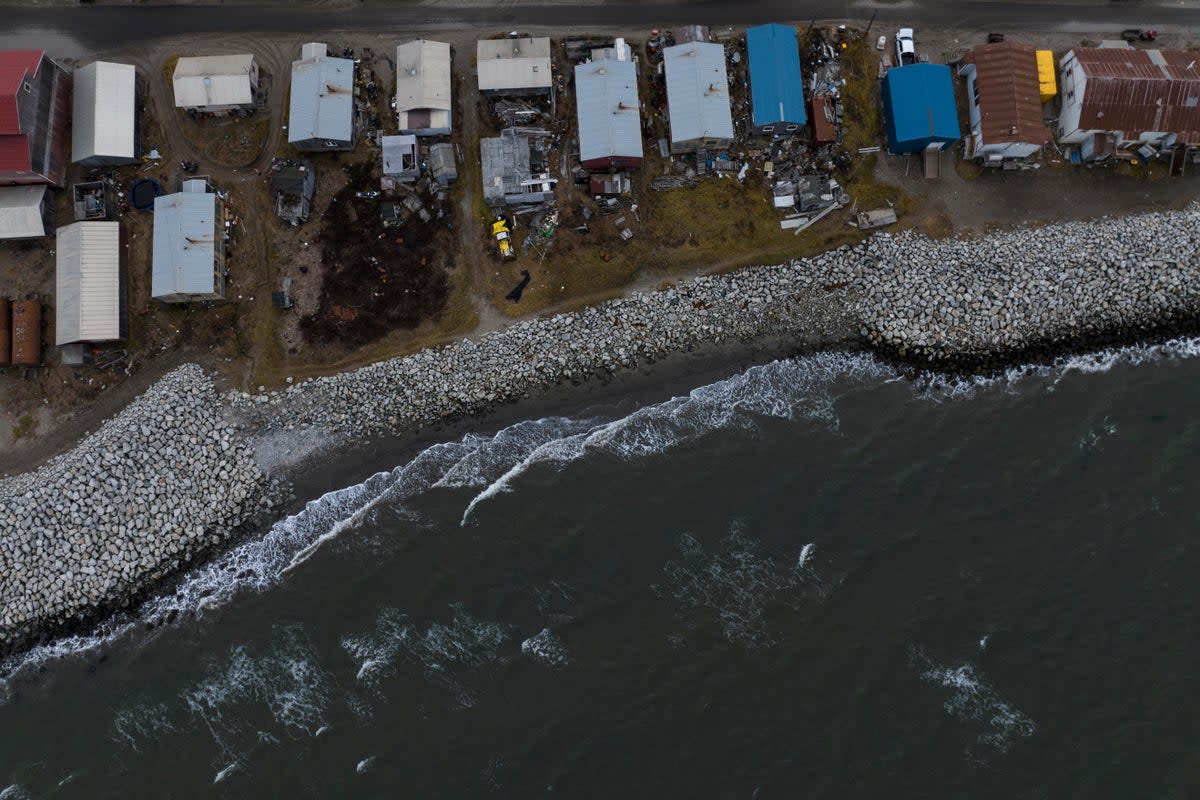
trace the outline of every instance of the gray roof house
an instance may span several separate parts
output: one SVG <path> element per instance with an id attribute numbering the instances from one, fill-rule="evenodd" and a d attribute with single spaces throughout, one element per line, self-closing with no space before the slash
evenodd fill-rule
<path id="1" fill-rule="evenodd" d="M 546 153 L 550 133 L 543 130 L 506 128 L 499 137 L 480 139 L 484 198 L 488 204 L 494 206 L 536 205 L 552 199 L 557 181 L 547 173 Z"/>
<path id="2" fill-rule="evenodd" d="M 205 180 L 193 179 L 184 182 L 182 192 L 156 198 L 154 204 L 151 297 L 164 302 L 185 302 L 223 298 L 225 289 L 225 264 L 226 236 L 224 223 L 225 207 L 220 197 L 209 191 Z"/>
<path id="3" fill-rule="evenodd" d="M 72 162 L 89 167 L 97 167 L 133 163 L 137 162 L 136 141 L 137 100 L 136 71 L 133 65 L 97 61 L 76 70 L 73 75 Z"/>
<path id="4" fill-rule="evenodd" d="M 419 177 L 420 167 L 417 146 L 417 136 L 410 135 L 394 135 L 382 137 L 381 144 L 383 167 L 383 175 L 403 181 L 412 181 Z"/>
<path id="5" fill-rule="evenodd" d="M 396 46 L 396 108 L 400 133 L 422 136 L 450 135 L 452 126 L 451 79 L 451 56 L 449 43 L 418 39 Z"/>
<path id="6" fill-rule="evenodd" d="M 291 88 L 288 133 L 289 144 L 301 151 L 332 151 L 351 150 L 354 145 L 354 62 L 349 59 L 327 56 L 327 46 L 322 43 L 307 43 L 302 46 L 302 58 L 292 64 Z"/>
<path id="7" fill-rule="evenodd" d="M 315 193 L 315 170 L 312 162 L 273 158 L 268 177 L 268 186 L 270 195 L 275 201 L 275 214 L 293 226 L 298 225 L 309 218 Z"/>
<path id="8" fill-rule="evenodd" d="M 733 130 L 724 46 L 716 43 L 691 42 L 663 49 L 669 115 L 672 153 L 683 153 L 726 148 L 733 143 Z"/>
<path id="9" fill-rule="evenodd" d="M 510 38 L 483 40 L 477 42 L 477 69 L 480 92 L 486 95 L 533 95 L 550 93 L 553 85 L 551 62 L 551 43 L 548 37 L 533 38 Z"/>
<path id="10" fill-rule="evenodd" d="M 438 143 L 430 146 L 429 157 L 429 163 L 430 171 L 435 180 L 443 186 L 448 186 L 457 180 L 457 166 L 454 146 L 449 143 Z"/>
<path id="11" fill-rule="evenodd" d="M 584 169 L 605 171 L 614 168 L 640 168 L 643 155 L 640 108 L 638 95 L 636 66 L 630 61 L 624 59 L 624 51 L 619 51 L 616 60 L 598 60 L 575 66 L 575 86 L 581 165 Z"/>

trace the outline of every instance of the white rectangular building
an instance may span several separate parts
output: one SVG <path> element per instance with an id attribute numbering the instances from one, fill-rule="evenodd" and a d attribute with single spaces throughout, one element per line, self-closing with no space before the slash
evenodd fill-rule
<path id="1" fill-rule="evenodd" d="M 207 113 L 222 113 L 240 109 L 248 110 L 254 107 L 259 83 L 259 69 L 255 56 L 247 54 L 179 58 L 173 73 L 175 107 Z"/>
<path id="2" fill-rule="evenodd" d="M 724 46 L 716 43 L 691 42 L 663 49 L 669 115 L 672 153 L 694 152 L 700 149 L 716 150 L 730 146 L 733 140 L 733 130 Z"/>
<path id="3" fill-rule="evenodd" d="M 151 298 L 165 302 L 186 302 L 224 298 L 225 239 L 224 204 L 216 194 L 208 192 L 204 180 L 184 181 L 183 191 L 155 198 Z"/>
<path id="4" fill-rule="evenodd" d="M 477 41 L 477 69 L 480 92 L 490 95 L 533 95 L 550 93 L 553 85 L 551 65 L 551 40 L 547 37 L 533 38 L 508 38 Z"/>
<path id="5" fill-rule="evenodd" d="M 81 342 L 107 342 L 120 340 L 126 337 L 124 306 L 120 265 L 120 236 L 119 223 L 114 221 L 84 221 L 74 223 L 59 229 L 56 238 L 56 307 L 55 339 L 58 346 Z"/>
<path id="6" fill-rule="evenodd" d="M 48 186 L 41 184 L 0 187 L 0 239 L 29 239 L 50 235 L 53 231 Z"/>
<path id="7" fill-rule="evenodd" d="M 452 129 L 451 96 L 451 61 L 450 44 L 418 39 L 399 45 L 396 49 L 396 108 L 400 133 L 422 136 L 449 135 Z"/>
<path id="8" fill-rule="evenodd" d="M 136 70 L 133 65 L 98 61 L 75 70 L 73 78 L 72 162 L 89 167 L 97 167 L 133 163 L 137 161 L 136 142 L 137 97 L 136 84 Z"/>
<path id="9" fill-rule="evenodd" d="M 354 131 L 353 118 L 354 62 L 350 59 L 327 56 L 327 46 L 322 43 L 309 43 L 302 46 L 302 58 L 292 64 L 291 87 L 288 130 L 288 142 L 300 151 L 332 151 L 351 150 L 354 145 Z"/>

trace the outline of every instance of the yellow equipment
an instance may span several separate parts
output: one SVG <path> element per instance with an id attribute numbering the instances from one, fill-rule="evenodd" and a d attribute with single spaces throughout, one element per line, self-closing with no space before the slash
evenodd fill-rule
<path id="1" fill-rule="evenodd" d="M 492 233 L 497 242 L 500 254 L 502 258 L 510 258 L 515 255 L 511 242 L 511 233 L 509 229 L 507 219 L 503 217 L 499 217 L 492 225 Z"/>
<path id="2" fill-rule="evenodd" d="M 1057 95 L 1056 71 L 1053 52 L 1049 50 L 1037 50 L 1036 55 L 1041 103 L 1046 103 Z"/>

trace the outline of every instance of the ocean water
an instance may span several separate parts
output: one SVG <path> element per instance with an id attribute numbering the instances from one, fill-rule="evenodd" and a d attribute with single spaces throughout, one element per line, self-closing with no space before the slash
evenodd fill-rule
<path id="1" fill-rule="evenodd" d="M 1196 582 L 1200 512 L 1200 340 L 1179 340 L 1153 347 L 1108 351 L 988 379 L 954 383 L 903 376 L 867 355 L 826 354 L 766 364 L 656 405 L 529 420 L 444 442 L 312 501 L 300 512 L 185 578 L 177 591 L 99 629 L 8 660 L 0 687 L 0 798 L 83 797 L 917 797 L 930 798 L 1191 797 L 1200 781 Z"/>

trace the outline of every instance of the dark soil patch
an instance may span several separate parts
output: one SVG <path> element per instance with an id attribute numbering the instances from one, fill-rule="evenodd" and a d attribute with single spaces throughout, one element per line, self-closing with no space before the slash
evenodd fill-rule
<path id="1" fill-rule="evenodd" d="M 348 166 L 349 182 L 332 201 L 317 240 L 321 244 L 324 275 L 318 312 L 300 319 L 301 332 L 310 343 L 359 346 L 375 341 L 396 328 L 412 329 L 427 321 L 437 321 L 445 309 L 449 289 L 448 272 L 453 266 L 456 242 L 452 225 L 452 207 L 447 194 L 439 198 L 428 182 L 418 183 L 416 190 L 399 190 L 394 197 L 358 198 L 355 193 L 379 187 L 379 167 L 374 158 L 367 163 Z M 403 224 L 385 228 L 380 216 L 381 202 L 398 202 L 415 195 L 430 219 L 424 220 L 419 210 L 402 207 Z"/>

